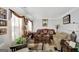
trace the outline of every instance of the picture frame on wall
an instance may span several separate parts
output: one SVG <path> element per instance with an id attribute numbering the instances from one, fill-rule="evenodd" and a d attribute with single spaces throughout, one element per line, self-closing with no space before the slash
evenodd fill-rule
<path id="1" fill-rule="evenodd" d="M 47 27 L 48 25 L 48 19 L 42 19 L 42 25 L 43 27 Z"/>
<path id="2" fill-rule="evenodd" d="M 71 19 L 71 17 L 69 13 L 68 15 L 64 16 L 63 19 L 63 24 L 69 24 Z"/>
<path id="3" fill-rule="evenodd" d="M 5 28 L 0 28 L 0 35 L 8 34 L 7 33 L 7 29 Z"/>
<path id="4" fill-rule="evenodd" d="M 0 26 L 7 26 L 7 20 L 0 20 Z"/>
<path id="5" fill-rule="evenodd" d="M 0 7 L 0 19 L 7 19 L 7 10 L 3 8 Z"/>

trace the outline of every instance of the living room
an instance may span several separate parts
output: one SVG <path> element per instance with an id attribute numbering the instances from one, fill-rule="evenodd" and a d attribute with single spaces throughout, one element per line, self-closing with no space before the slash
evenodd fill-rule
<path id="1" fill-rule="evenodd" d="M 78 38 L 79 32 L 79 22 L 78 18 L 79 12 L 78 13 L 79 8 L 77 7 L 4 7 L 2 8 L 1 6 L 0 11 L 0 19 L 3 19 L 0 22 L 0 43 L 1 41 L 0 50 L 2 52 L 31 52 L 29 51 L 34 52 L 63 52 L 61 51 L 66 52 L 64 51 L 69 52 L 74 52 L 78 51 L 78 46 L 75 48 L 76 43 L 78 43 L 79 41 L 79 36 Z M 64 40 L 68 42 L 67 43 L 71 42 L 73 44 L 69 44 L 72 46 L 70 50 L 70 47 L 68 48 L 66 48 L 63 46 L 60 43 L 63 38 Z M 74 30 L 77 35 L 76 42 L 74 42 L 71 41 L 70 35 Z M 31 35 L 35 36 L 36 34 L 36 37 L 31 38 L 35 40 L 32 40 L 29 39 Z M 53 38 L 48 39 L 50 38 L 47 36 L 52 36 Z M 31 43 L 25 42 L 27 41 L 31 40 L 30 41 L 31 41 Z M 44 38 L 44 36 L 47 34 L 46 38 Z M 5 13 L 2 16 L 2 14 L 4 11 Z M 49 41 L 53 42 L 51 43 L 51 45 Z M 63 51 L 62 48 L 62 46 L 63 47 Z M 5 16 L 6 14 L 6 18 Z M 22 42 L 21 40 L 22 38 Z M 3 30 L 5 31 L 2 31 Z M 42 37 L 43 36 L 43 39 Z"/>

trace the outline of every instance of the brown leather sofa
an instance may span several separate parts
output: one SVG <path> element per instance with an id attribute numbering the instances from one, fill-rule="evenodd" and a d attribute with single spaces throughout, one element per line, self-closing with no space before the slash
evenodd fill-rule
<path id="1" fill-rule="evenodd" d="M 51 43 L 51 38 L 53 41 L 53 34 L 55 34 L 55 30 L 51 29 L 38 29 L 34 37 L 35 37 L 35 43 L 41 43 L 39 42 L 46 43 Z"/>

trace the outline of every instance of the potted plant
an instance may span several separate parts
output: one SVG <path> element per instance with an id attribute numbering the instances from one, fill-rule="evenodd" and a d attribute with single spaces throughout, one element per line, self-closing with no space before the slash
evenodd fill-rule
<path id="1" fill-rule="evenodd" d="M 23 44 L 23 42 L 22 37 L 18 37 L 17 39 L 16 37 L 16 44 Z"/>

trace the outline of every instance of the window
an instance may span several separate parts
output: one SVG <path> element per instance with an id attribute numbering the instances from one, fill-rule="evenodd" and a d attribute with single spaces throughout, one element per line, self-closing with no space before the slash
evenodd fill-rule
<path id="1" fill-rule="evenodd" d="M 19 18 L 13 14 L 12 15 L 11 23 L 12 25 L 12 40 L 14 41 L 16 38 L 21 36 L 22 34 L 22 18 Z"/>
<path id="2" fill-rule="evenodd" d="M 28 21 L 28 30 L 31 31 L 32 31 L 32 22 L 30 21 Z"/>
<path id="3" fill-rule="evenodd" d="M 32 23 L 29 19 L 28 22 L 28 26 L 27 24 L 28 31 L 32 31 Z"/>

